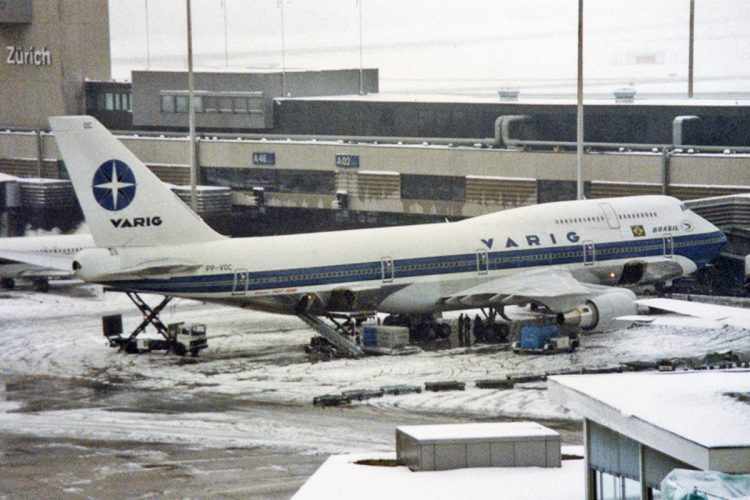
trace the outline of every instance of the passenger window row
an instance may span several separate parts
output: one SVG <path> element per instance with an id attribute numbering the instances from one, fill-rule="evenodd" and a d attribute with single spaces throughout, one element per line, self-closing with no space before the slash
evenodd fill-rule
<path id="1" fill-rule="evenodd" d="M 82 248 L 68 248 L 64 249 L 58 248 L 54 248 L 52 249 L 46 250 L 42 250 L 39 252 L 46 253 L 60 253 L 67 254 L 76 253 L 82 250 Z"/>
<path id="2" fill-rule="evenodd" d="M 558 219 L 555 220 L 555 224 L 564 224 L 583 223 L 600 222 L 604 222 L 605 218 L 602 216 L 594 216 L 592 217 L 577 217 Z"/>
<path id="3" fill-rule="evenodd" d="M 618 217 L 621 220 L 629 219 L 650 218 L 658 218 L 658 214 L 655 212 L 640 212 L 638 213 L 619 214 Z"/>

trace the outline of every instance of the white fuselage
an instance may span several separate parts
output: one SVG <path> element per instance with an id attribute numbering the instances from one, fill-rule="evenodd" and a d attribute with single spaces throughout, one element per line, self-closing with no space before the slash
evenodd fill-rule
<path id="1" fill-rule="evenodd" d="M 438 300 L 456 291 L 502 277 L 545 267 L 570 269 L 581 281 L 606 285 L 621 284 L 624 264 L 638 262 L 669 270 L 664 280 L 688 274 L 715 258 L 726 240 L 723 234 L 713 225 L 682 206 L 678 200 L 660 195 L 552 203 L 507 210 L 458 222 L 225 240 L 175 246 L 121 248 L 114 252 L 82 253 L 79 257 L 81 278 L 122 289 L 201 299 L 284 313 L 294 313 L 302 296 L 313 293 L 323 304 L 339 291 L 356 296 L 356 308 L 389 312 L 429 312 L 450 307 L 438 304 Z M 141 262 L 171 259 L 195 264 L 191 272 L 146 276 L 114 275 Z"/>

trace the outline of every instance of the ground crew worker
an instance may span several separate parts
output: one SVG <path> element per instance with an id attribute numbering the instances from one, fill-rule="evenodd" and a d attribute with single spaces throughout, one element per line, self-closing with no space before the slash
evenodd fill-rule
<path id="1" fill-rule="evenodd" d="M 482 334 L 483 326 L 482 321 L 479 315 L 477 314 L 474 321 L 473 330 L 474 338 L 480 338 Z"/>
<path id="2" fill-rule="evenodd" d="M 462 347 L 464 343 L 463 339 L 464 339 L 465 318 L 463 313 L 461 313 L 458 319 L 457 327 L 458 339 L 459 346 Z"/>
<path id="3" fill-rule="evenodd" d="M 464 324 L 463 345 L 465 347 L 469 341 L 469 337 L 471 328 L 471 319 L 469 315 L 467 314 L 465 318 Z"/>

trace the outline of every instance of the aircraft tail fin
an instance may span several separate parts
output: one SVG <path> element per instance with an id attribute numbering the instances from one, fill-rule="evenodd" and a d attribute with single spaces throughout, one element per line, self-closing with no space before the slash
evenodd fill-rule
<path id="1" fill-rule="evenodd" d="M 49 119 L 55 138 L 86 220 L 97 246 L 103 247 L 154 246 L 207 242 L 225 238 L 212 229 L 171 191 L 166 185 L 96 119 L 89 116 L 60 116 Z"/>

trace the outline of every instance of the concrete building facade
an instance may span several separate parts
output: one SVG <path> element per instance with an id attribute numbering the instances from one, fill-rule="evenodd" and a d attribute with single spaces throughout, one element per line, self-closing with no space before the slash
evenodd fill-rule
<path id="1" fill-rule="evenodd" d="M 110 62 L 108 4 L 107 0 L 9 0 L 0 3 L 0 46 L 3 50 L 0 71 L 0 126 L 36 128 L 48 128 L 47 117 L 53 115 L 82 113 L 84 109 L 84 80 L 89 79 L 110 79 Z"/>

